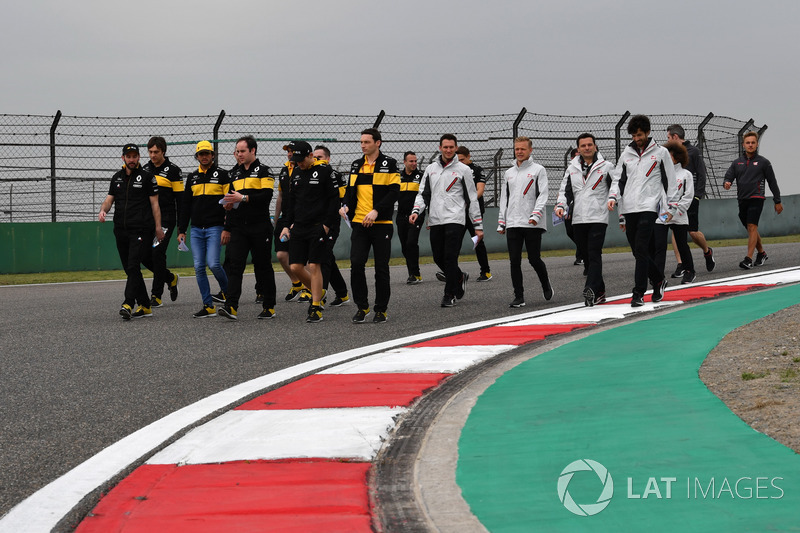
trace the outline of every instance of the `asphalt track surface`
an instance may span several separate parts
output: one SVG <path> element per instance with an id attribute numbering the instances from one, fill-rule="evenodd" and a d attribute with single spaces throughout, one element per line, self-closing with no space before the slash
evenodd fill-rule
<path id="1" fill-rule="evenodd" d="M 246 280 L 239 321 L 234 323 L 220 317 L 200 320 L 190 318 L 201 305 L 194 279 L 182 278 L 179 300 L 154 311 L 155 318 L 124 322 L 117 315 L 124 285 L 122 281 L 30 286 L 0 287 L 0 365 L 0 462 L 0 516 L 30 494 L 119 439 L 176 410 L 239 383 L 336 352 L 419 333 L 581 301 L 582 267 L 573 266 L 571 257 L 546 259 L 556 294 L 552 302 L 545 302 L 532 269 L 524 263 L 527 307 L 517 310 L 506 307 L 512 296 L 507 260 L 492 262 L 494 279 L 486 284 L 471 281 L 465 298 L 453 309 L 439 308 L 443 285 L 434 279 L 435 265 L 423 265 L 424 284 L 405 286 L 406 267 L 392 267 L 392 296 L 387 324 L 351 324 L 354 304 L 326 310 L 323 324 L 305 324 L 305 305 L 279 302 L 274 320 L 255 320 L 260 306 L 252 302 L 252 275 Z M 623 294 L 630 291 L 634 258 L 628 253 L 606 255 L 603 261 L 608 294 Z M 742 274 L 737 265 L 744 253 L 742 246 L 716 249 L 717 266 L 713 274 L 704 273 L 699 252 L 695 251 L 700 281 Z M 793 266 L 800 262 L 797 244 L 767 246 L 770 260 L 763 270 Z M 282 274 L 276 274 L 279 298 L 288 290 L 288 279 Z M 465 263 L 465 270 L 477 278 L 477 263 Z M 668 257 L 667 270 L 674 270 L 674 258 Z"/>

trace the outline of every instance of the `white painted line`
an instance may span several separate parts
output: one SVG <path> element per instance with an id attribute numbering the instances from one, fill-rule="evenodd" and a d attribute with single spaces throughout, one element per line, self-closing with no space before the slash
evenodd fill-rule
<path id="1" fill-rule="evenodd" d="M 204 464 L 244 460 L 268 460 L 294 458 L 344 458 L 368 461 L 373 458 L 395 424 L 394 417 L 406 410 L 405 408 L 371 407 L 367 408 L 351 408 L 284 410 L 230 411 L 192 431 L 148 460 L 147 464 Z"/>
<path id="2" fill-rule="evenodd" d="M 633 314 L 648 312 L 658 309 L 682 304 L 682 301 L 663 301 L 656 304 L 646 301 L 643 307 L 632 308 L 629 303 L 623 304 L 608 304 L 581 308 L 556 314 L 519 321 L 512 324 L 506 324 L 506 326 L 528 325 L 559 324 L 594 323 L 610 319 L 620 319 Z"/>
<path id="3" fill-rule="evenodd" d="M 411 348 L 401 348 L 369 356 L 335 366 L 321 372 L 321 374 L 401 373 L 456 373 L 505 351 L 516 348 L 516 345 L 491 345 L 486 346 L 425 347 Z"/>

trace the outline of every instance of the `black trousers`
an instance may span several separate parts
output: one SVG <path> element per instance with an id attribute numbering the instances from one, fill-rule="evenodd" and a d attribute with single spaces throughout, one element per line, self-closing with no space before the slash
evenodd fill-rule
<path id="1" fill-rule="evenodd" d="M 541 241 L 544 230 L 533 228 L 524 228 L 515 227 L 506 229 L 507 244 L 509 255 L 512 283 L 515 297 L 524 297 L 523 273 L 521 268 L 522 248 L 524 244 L 527 254 L 529 263 L 534 269 L 543 287 L 549 282 L 547 270 L 545 265 L 540 256 L 541 248 Z"/>
<path id="2" fill-rule="evenodd" d="M 572 226 L 579 257 L 584 258 L 587 271 L 587 276 L 584 289 L 592 289 L 596 296 L 605 292 L 605 286 L 602 271 L 602 251 L 607 228 L 607 224 L 599 223 L 590 223 L 586 224 L 573 224 Z"/>
<path id="3" fill-rule="evenodd" d="M 476 256 L 480 266 L 480 273 L 485 274 L 490 272 L 490 267 L 488 259 L 488 256 L 484 240 L 482 239 L 475 248 Z M 467 219 L 466 224 L 466 229 L 472 238 L 476 235 L 474 226 L 471 220 Z"/>
<path id="4" fill-rule="evenodd" d="M 585 260 L 585 256 L 582 257 L 580 247 L 577 246 L 578 244 L 576 236 L 574 230 L 574 226 L 572 222 L 572 216 L 570 215 L 564 219 L 564 224 L 567 236 L 576 244 L 576 255 L 575 253 L 576 260 L 583 259 Z"/>
<path id="5" fill-rule="evenodd" d="M 330 230 L 326 240 L 327 256 L 326 260 L 321 265 L 321 271 L 323 279 L 323 289 L 327 290 L 329 283 L 336 295 L 341 297 L 347 294 L 347 287 L 344 279 L 337 265 L 335 256 L 333 252 L 334 247 L 339 235 L 339 228 L 335 227 Z"/>
<path id="6" fill-rule="evenodd" d="M 129 230 L 114 226 L 114 232 L 117 249 L 120 257 L 121 263 L 127 277 L 124 293 L 124 303 L 132 307 L 137 304 L 150 308 L 150 301 L 142 274 L 140 265 L 144 264 L 146 268 L 153 270 L 152 257 L 152 244 L 154 237 L 154 229 L 146 230 Z"/>
<path id="7" fill-rule="evenodd" d="M 154 296 L 161 298 L 163 294 L 165 284 L 169 283 L 173 280 L 174 275 L 167 267 L 167 257 L 168 247 L 175 228 L 175 223 L 164 224 L 162 221 L 163 227 L 167 227 L 167 231 L 164 238 L 159 245 L 152 249 L 152 253 L 153 279 L 151 293 Z"/>
<path id="8" fill-rule="evenodd" d="M 410 213 L 404 213 L 398 212 L 396 217 L 397 229 L 397 233 L 400 241 L 402 253 L 405 259 L 409 276 L 420 276 L 419 259 L 419 235 L 424 224 L 425 214 L 420 215 L 413 225 L 408 220 Z"/>
<path id="9" fill-rule="evenodd" d="M 238 307 L 241 295 L 243 275 L 247 262 L 248 253 L 252 256 L 256 280 L 256 286 L 261 290 L 264 297 L 263 305 L 265 309 L 274 308 L 276 299 L 276 289 L 271 257 L 273 230 L 271 223 L 266 222 L 251 224 L 244 224 L 231 229 L 231 236 L 226 251 L 226 259 L 229 263 L 227 305 L 234 308 Z"/>
<path id="10" fill-rule="evenodd" d="M 653 286 L 664 280 L 663 268 L 659 268 L 655 261 L 655 243 L 654 239 L 656 212 L 625 213 L 626 236 L 636 261 L 635 266 L 633 294 L 643 296 L 647 289 L 648 278 Z"/>
<path id="11" fill-rule="evenodd" d="M 446 278 L 444 295 L 459 296 L 462 273 L 458 265 L 458 258 L 465 230 L 465 226 L 461 224 L 444 224 L 430 227 L 430 242 L 434 261 L 440 270 L 445 273 Z"/>
<path id="12" fill-rule="evenodd" d="M 683 268 L 688 271 L 694 272 L 694 265 L 693 260 L 688 242 L 688 225 L 664 224 L 655 224 L 654 237 L 655 261 L 661 271 L 665 271 L 667 248 L 669 241 L 669 230 L 671 229 L 675 237 Z"/>
<path id="13" fill-rule="evenodd" d="M 386 312 L 391 294 L 389 262 L 391 255 L 391 241 L 393 234 L 393 224 L 374 224 L 369 227 L 364 227 L 359 223 L 352 223 L 350 260 L 351 264 L 351 286 L 353 299 L 359 309 L 369 309 L 369 297 L 366 279 L 365 267 L 371 247 L 375 265 L 375 298 L 374 311 L 379 312 Z"/>

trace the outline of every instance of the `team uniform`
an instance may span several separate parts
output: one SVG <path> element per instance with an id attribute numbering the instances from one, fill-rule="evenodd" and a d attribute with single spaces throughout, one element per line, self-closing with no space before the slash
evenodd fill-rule
<path id="1" fill-rule="evenodd" d="M 706 197 L 705 186 L 706 188 L 707 173 L 703 158 L 700 150 L 688 141 L 683 141 L 683 144 L 687 151 L 690 160 L 684 170 L 689 171 L 693 178 L 694 195 L 690 206 L 687 212 L 688 218 L 688 231 L 692 232 L 699 231 L 699 204 L 700 200 Z"/>
<path id="2" fill-rule="evenodd" d="M 321 269 L 323 278 L 323 289 L 326 293 L 329 284 L 333 288 L 336 298 L 331 305 L 336 306 L 342 305 L 349 300 L 346 283 L 338 267 L 333 250 L 340 234 L 340 229 L 341 221 L 338 215 L 330 227 L 329 232 L 326 238 L 327 258 L 321 265 Z M 332 169 L 333 175 L 333 179 L 335 180 L 338 193 L 337 213 L 345 194 L 347 184 L 347 180 L 342 174 Z"/>
<path id="3" fill-rule="evenodd" d="M 602 271 L 602 251 L 608 224 L 609 212 L 607 205 L 615 175 L 613 163 L 605 160 L 601 154 L 597 153 L 592 163 L 587 165 L 582 157 L 578 156 L 571 160 L 562 180 L 555 207 L 567 210 L 572 222 L 572 226 L 579 257 L 584 258 L 585 263 L 586 279 L 584 289 L 585 305 L 591 306 L 605 301 L 605 286 Z"/>
<path id="4" fill-rule="evenodd" d="M 547 229 L 545 213 L 545 208 L 549 190 L 546 169 L 529 158 L 520 165 L 516 162 L 504 173 L 499 205 L 498 220 L 498 231 L 505 230 L 507 241 L 514 298 L 511 307 L 524 307 L 524 288 L 521 264 L 523 244 L 527 252 L 529 264 L 533 267 L 540 281 L 545 299 L 550 300 L 554 294 L 545 265 L 541 258 L 541 239 Z M 532 220 L 536 225 L 530 224 Z"/>
<path id="5" fill-rule="evenodd" d="M 481 240 L 475 248 L 475 252 L 480 268 L 480 274 L 479 281 L 488 281 L 491 277 L 487 251 L 484 240 Z M 486 179 L 483 172 L 483 168 L 474 163 L 467 164 L 473 173 L 473 180 L 477 191 L 477 185 L 480 183 L 486 184 Z M 476 235 L 474 226 L 469 216 L 466 216 L 466 229 L 472 238 Z M 483 195 L 478 197 L 478 203 L 481 215 L 485 214 L 485 207 Z"/>
<path id="6" fill-rule="evenodd" d="M 616 166 L 615 173 L 619 176 L 618 190 L 614 189 L 610 195 L 611 199 L 619 200 L 620 223 L 625 225 L 625 232 L 636 261 L 632 305 L 643 305 L 643 296 L 647 289 L 648 277 L 654 288 L 653 301 L 661 301 L 666 282 L 663 270 L 659 268 L 654 259 L 655 252 L 653 238 L 656 218 L 667 210 L 674 211 L 677 191 L 674 167 L 669 152 L 650 138 L 641 154 L 635 142 L 630 143 L 623 152 Z"/>
<path id="7" fill-rule="evenodd" d="M 128 176 L 124 168 L 113 175 L 107 195 L 114 196 L 114 232 L 118 253 L 127 277 L 124 294 L 124 305 L 130 311 L 136 303 L 145 308 L 150 308 L 150 301 L 139 264 L 143 264 L 152 271 L 152 244 L 155 233 L 155 223 L 150 198 L 159 194 L 156 177 L 139 166 Z"/>
<path id="8" fill-rule="evenodd" d="M 458 258 L 465 230 L 465 213 L 466 211 L 475 229 L 482 230 L 482 217 L 478 202 L 472 170 L 455 157 L 446 164 L 440 155 L 425 170 L 412 212 L 419 215 L 427 209 L 430 229 L 430 240 L 434 261 L 446 277 L 442 307 L 452 307 L 457 299 L 461 299 L 464 295 L 468 274 L 461 271 L 458 265 Z"/>
<path id="9" fill-rule="evenodd" d="M 768 184 L 775 204 L 781 203 L 780 190 L 778 186 L 772 166 L 769 160 L 757 154 L 750 158 L 745 154 L 735 160 L 726 172 L 724 182 L 737 184 L 737 197 L 739 205 L 739 218 L 742 224 L 746 228 L 748 224 L 758 225 L 765 198 L 765 182 Z"/>
<path id="10" fill-rule="evenodd" d="M 409 220 L 420 185 L 423 174 L 422 170 L 416 169 L 411 174 L 407 173 L 404 169 L 400 174 L 400 190 L 397 202 L 398 206 L 396 219 L 398 236 L 400 241 L 402 253 L 405 259 L 408 273 L 407 284 L 415 284 L 421 282 L 421 275 L 419 265 L 419 236 L 425 220 L 424 214 L 419 216 L 413 225 Z"/>
<path id="11" fill-rule="evenodd" d="M 393 233 L 392 217 L 400 188 L 400 178 L 396 160 L 380 152 L 373 164 L 369 164 L 366 155 L 352 162 L 348 185 L 343 202 L 348 210 L 348 217 L 351 221 L 351 287 L 353 299 L 360 310 L 354 318 L 354 322 L 363 322 L 369 311 L 369 299 L 365 269 L 370 249 L 372 247 L 375 267 L 375 298 L 374 309 L 377 315 L 385 317 L 391 295 L 389 261 L 391 254 L 391 241 Z M 362 224 L 364 217 L 373 210 L 377 210 L 377 218 L 371 226 L 365 228 Z"/>
<path id="12" fill-rule="evenodd" d="M 668 222 L 664 222 L 661 218 L 657 218 L 654 236 L 655 258 L 656 263 L 663 272 L 666 260 L 669 229 L 672 229 L 681 259 L 681 263 L 684 270 L 683 283 L 689 283 L 695 279 L 695 270 L 690 248 L 688 242 L 689 220 L 689 210 L 696 195 L 694 188 L 694 179 L 690 171 L 683 168 L 679 162 L 674 164 L 676 180 L 677 196 L 672 203 L 675 208 L 673 218 Z"/>
<path id="13" fill-rule="evenodd" d="M 230 180 L 228 172 L 220 168 L 214 163 L 205 173 L 199 168 L 187 176 L 178 226 L 179 233 L 185 234 L 190 223 L 192 228 L 191 239 L 191 248 L 198 287 L 203 301 L 205 313 L 195 317 L 216 316 L 205 266 L 211 270 L 223 294 L 228 293 L 228 279 L 220 263 L 221 237 L 225 221 L 225 210 L 219 202 L 230 189 Z"/>
<path id="14" fill-rule="evenodd" d="M 274 187 L 274 178 L 268 166 L 255 159 L 247 169 L 241 164 L 234 166 L 230 173 L 230 191 L 236 191 L 247 197 L 246 201 L 239 202 L 238 207 L 226 211 L 224 230 L 230 232 L 230 239 L 227 245 L 226 258 L 229 262 L 229 281 L 225 312 L 235 317 L 241 296 L 243 275 L 246 266 L 248 254 L 252 256 L 258 293 L 263 296 L 263 310 L 258 318 L 272 318 L 274 314 L 276 291 L 274 275 L 271 258 L 273 231 L 269 213 Z"/>
<path id="15" fill-rule="evenodd" d="M 144 170 L 154 175 L 158 184 L 159 200 L 162 227 L 166 229 L 164 239 L 152 250 L 153 278 L 151 293 L 151 304 L 156 307 L 160 307 L 165 283 L 169 288 L 170 296 L 172 301 L 177 300 L 177 290 L 178 276 L 168 269 L 166 257 L 169 245 L 176 226 L 184 188 L 181 170 L 178 166 L 170 162 L 169 158 L 165 158 L 162 164 L 157 166 L 150 161 L 143 166 Z"/>

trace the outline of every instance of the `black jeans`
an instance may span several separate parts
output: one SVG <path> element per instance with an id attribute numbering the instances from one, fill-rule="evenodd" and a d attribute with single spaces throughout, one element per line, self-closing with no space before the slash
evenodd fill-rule
<path id="1" fill-rule="evenodd" d="M 544 230 L 533 228 L 521 228 L 515 227 L 506 229 L 507 244 L 509 255 L 512 283 L 515 297 L 524 297 L 523 275 L 521 267 L 522 247 L 525 246 L 529 263 L 534 269 L 543 287 L 550 283 L 546 267 L 540 256 L 541 246 L 541 241 Z"/>
<path id="2" fill-rule="evenodd" d="M 241 297 L 243 276 L 247 261 L 248 254 L 252 255 L 257 287 L 263 291 L 263 307 L 267 309 L 274 308 L 276 299 L 276 289 L 271 257 L 273 230 L 272 225 L 268 222 L 244 224 L 231 229 L 231 237 L 226 249 L 226 261 L 229 263 L 227 305 L 233 308 L 237 308 Z"/>
<path id="3" fill-rule="evenodd" d="M 359 309 L 369 309 L 369 297 L 366 279 L 365 266 L 369 256 L 370 248 L 372 248 L 375 266 L 375 298 L 374 311 L 379 312 L 386 312 L 391 294 L 389 262 L 391 255 L 391 241 L 393 234 L 393 224 L 375 224 L 366 228 L 359 223 L 352 223 L 350 260 L 351 264 L 351 286 L 353 299 Z"/>
<path id="4" fill-rule="evenodd" d="M 410 213 L 402 213 L 398 212 L 396 219 L 397 225 L 397 231 L 401 246 L 402 253 L 405 259 L 409 276 L 420 276 L 419 259 L 419 235 L 424 224 L 425 214 L 419 216 L 413 225 L 408 220 Z"/>
<path id="5" fill-rule="evenodd" d="M 476 256 L 480 266 L 480 274 L 486 274 L 490 272 L 490 267 L 488 259 L 488 256 L 484 240 L 482 238 L 475 248 Z M 476 235 L 474 226 L 468 218 L 466 224 L 466 229 L 472 238 Z"/>
<path id="6" fill-rule="evenodd" d="M 459 224 L 444 224 L 430 227 L 430 240 L 433 258 L 436 264 L 446 277 L 444 295 L 456 296 L 460 293 L 462 273 L 458 265 L 458 258 L 466 226 Z"/>
<path id="7" fill-rule="evenodd" d="M 575 240 L 577 247 L 579 257 L 584 258 L 587 271 L 587 276 L 585 284 L 585 289 L 591 288 L 596 295 L 605 293 L 605 286 L 602 271 L 602 251 L 607 228 L 607 224 L 599 223 L 590 223 L 586 224 L 576 224 L 572 225 Z"/>
<path id="8" fill-rule="evenodd" d="M 636 261 L 635 266 L 633 294 L 643 296 L 647 289 L 648 278 L 654 287 L 664 279 L 663 268 L 659 269 L 655 261 L 655 242 L 654 237 L 656 212 L 625 213 L 626 236 Z"/>
<path id="9" fill-rule="evenodd" d="M 163 294 L 165 284 L 170 283 L 174 278 L 174 274 L 167 268 L 167 257 L 168 247 L 175 228 L 175 223 L 163 224 L 167 231 L 163 240 L 152 251 L 153 280 L 152 284 L 151 295 L 161 298 Z"/>
<path id="10" fill-rule="evenodd" d="M 655 261 L 661 271 L 664 272 L 667 253 L 667 248 L 669 240 L 669 230 L 671 229 L 675 237 L 679 254 L 680 254 L 682 267 L 687 271 L 694 272 L 694 265 L 693 260 L 688 242 L 688 225 L 662 224 L 656 224 L 654 239 Z"/>
<path id="11" fill-rule="evenodd" d="M 154 237 L 154 229 L 146 230 L 129 230 L 114 226 L 114 232 L 116 243 L 122 266 L 127 277 L 124 293 L 124 303 L 132 307 L 137 303 L 145 307 L 150 307 L 150 301 L 141 271 L 140 265 L 143 264 L 152 271 L 152 244 Z"/>
<path id="12" fill-rule="evenodd" d="M 326 260 L 321 265 L 321 270 L 323 281 L 323 289 L 327 290 L 329 283 L 337 296 L 342 297 L 347 294 L 347 287 L 345 282 L 336 262 L 335 256 L 333 252 L 334 247 L 339 235 L 338 221 L 337 226 L 331 228 L 326 240 L 327 256 Z"/>

